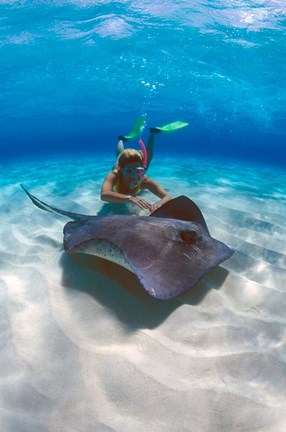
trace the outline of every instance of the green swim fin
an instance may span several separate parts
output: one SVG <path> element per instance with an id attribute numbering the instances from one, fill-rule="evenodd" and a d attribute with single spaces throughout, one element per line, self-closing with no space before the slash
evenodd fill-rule
<path id="1" fill-rule="evenodd" d="M 179 121 L 178 121 L 163 125 L 165 126 L 150 128 L 158 132 L 164 132 L 166 133 L 175 131 L 180 129 L 189 125 L 190 124 L 185 122 Z"/>
<path id="2" fill-rule="evenodd" d="M 130 135 L 120 136 L 118 138 L 124 141 L 129 141 L 134 139 L 138 137 L 142 131 L 146 123 L 146 121 L 145 117 L 139 117 L 134 125 L 132 131 L 128 134 Z"/>

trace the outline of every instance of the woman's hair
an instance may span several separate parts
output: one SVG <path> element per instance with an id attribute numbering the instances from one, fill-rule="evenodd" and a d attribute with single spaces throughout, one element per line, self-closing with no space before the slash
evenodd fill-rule
<path id="1" fill-rule="evenodd" d="M 135 162 L 139 162 L 141 165 L 143 161 L 143 153 L 141 150 L 137 150 L 133 149 L 129 148 L 131 149 L 126 149 L 122 151 L 118 157 L 117 164 L 121 168 L 122 168 L 129 163 Z"/>

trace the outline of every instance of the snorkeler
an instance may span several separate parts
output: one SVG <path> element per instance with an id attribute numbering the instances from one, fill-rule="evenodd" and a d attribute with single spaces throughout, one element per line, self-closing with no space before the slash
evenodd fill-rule
<path id="1" fill-rule="evenodd" d="M 130 202 L 141 208 L 144 208 L 152 212 L 171 199 L 171 197 L 156 181 L 145 175 L 153 156 L 153 148 L 155 135 L 161 132 L 169 132 L 184 127 L 188 123 L 176 122 L 159 128 L 151 128 L 147 148 L 147 150 L 142 140 L 139 143 L 142 149 L 141 151 L 129 148 L 127 149 L 124 148 L 124 143 L 137 137 L 140 133 L 142 129 L 142 125 L 145 124 L 145 119 L 141 118 L 137 121 L 131 133 L 126 136 L 119 136 L 119 141 L 117 147 L 117 160 L 114 169 L 108 173 L 104 180 L 101 191 L 101 200 L 112 203 L 121 203 Z M 151 192 L 160 199 L 155 204 L 151 204 L 143 198 L 136 196 L 144 189 Z"/>

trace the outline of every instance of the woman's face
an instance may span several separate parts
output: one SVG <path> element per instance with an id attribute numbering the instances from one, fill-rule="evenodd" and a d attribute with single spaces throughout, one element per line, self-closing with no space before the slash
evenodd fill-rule
<path id="1" fill-rule="evenodd" d="M 139 185 L 143 178 L 145 174 L 145 170 L 140 163 L 136 162 L 132 162 L 127 164 L 121 169 L 122 176 L 123 174 L 123 178 L 129 185 L 130 189 L 134 189 L 135 188 Z"/>
<path id="2" fill-rule="evenodd" d="M 140 177 L 144 176 L 145 172 L 144 168 L 137 162 L 131 162 L 133 163 L 129 163 L 122 168 L 121 171 L 124 177 L 130 179 L 140 178 Z"/>

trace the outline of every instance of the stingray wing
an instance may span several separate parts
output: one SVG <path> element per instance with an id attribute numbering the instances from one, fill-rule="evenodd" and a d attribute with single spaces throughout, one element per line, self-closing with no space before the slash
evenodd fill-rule
<path id="1" fill-rule="evenodd" d="M 209 233 L 207 225 L 203 215 L 199 208 L 192 200 L 185 196 L 182 195 L 167 202 L 162 206 L 149 215 L 153 217 L 164 218 L 169 218 L 200 223 L 205 229 Z"/>
<path id="2" fill-rule="evenodd" d="M 136 259 L 132 253 L 128 253 L 129 257 L 132 256 L 132 263 L 134 271 L 145 289 L 149 294 L 158 299 L 170 299 L 179 296 L 188 290 L 212 269 L 231 256 L 233 252 L 225 245 L 213 238 L 210 242 L 198 243 L 192 246 L 180 244 L 169 244 L 165 249 L 161 250 L 156 258 L 147 268 L 142 267 L 142 261 Z"/>
<path id="3" fill-rule="evenodd" d="M 179 296 L 188 290 L 212 269 L 231 256 L 234 252 L 224 244 L 210 237 L 206 232 L 196 225 L 188 223 L 189 227 L 183 230 L 170 230 L 171 236 L 164 236 L 159 227 L 150 227 L 151 231 L 148 236 L 145 233 L 145 239 L 140 241 L 140 245 L 136 244 L 137 242 L 124 241 L 121 247 L 131 267 L 145 289 L 150 295 L 158 299 L 170 299 Z M 198 234 L 197 239 L 183 240 L 180 234 L 182 232 L 186 233 L 195 232 Z"/>
<path id="4" fill-rule="evenodd" d="M 122 251 L 127 261 L 145 289 L 150 295 L 158 299 L 170 299 L 179 295 L 191 288 L 194 284 L 213 268 L 223 261 L 231 256 L 233 252 L 224 244 L 211 238 L 208 233 L 200 224 L 169 219 L 160 219 L 146 217 L 120 216 L 106 216 L 106 217 L 91 219 L 85 222 L 69 222 L 64 229 L 64 239 L 65 249 L 70 252 L 82 243 L 89 243 L 93 241 L 104 240 L 113 244 Z"/>

